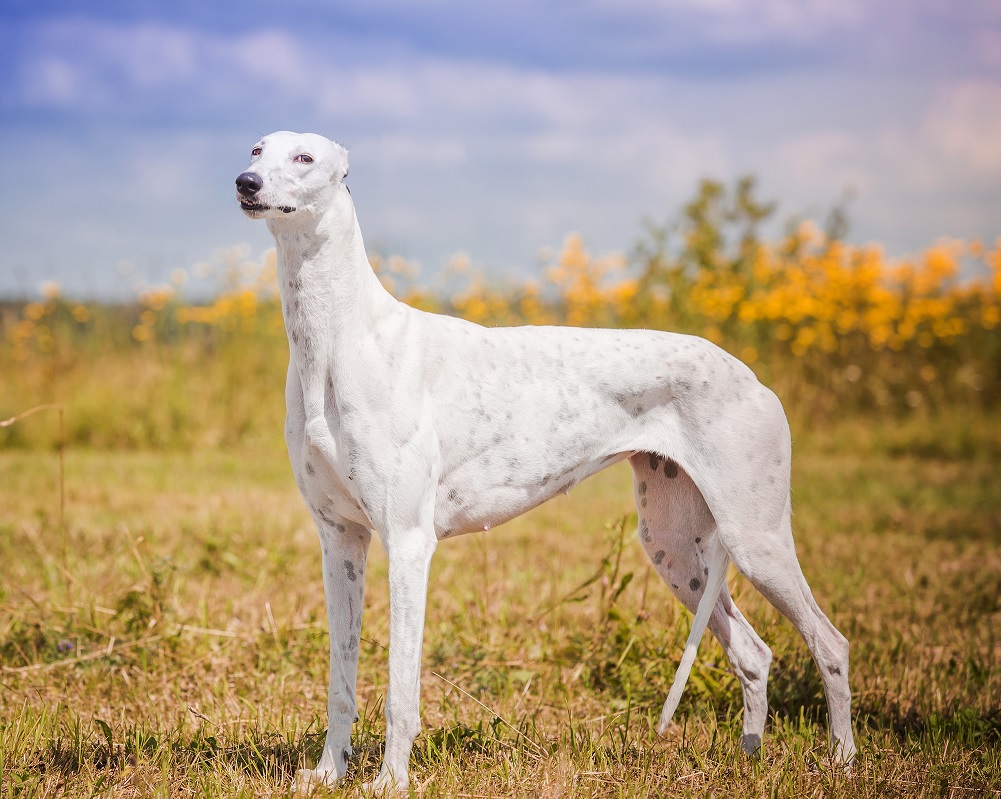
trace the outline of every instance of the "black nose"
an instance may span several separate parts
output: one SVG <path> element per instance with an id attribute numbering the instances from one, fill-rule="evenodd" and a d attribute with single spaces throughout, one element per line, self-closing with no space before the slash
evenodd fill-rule
<path id="1" fill-rule="evenodd" d="M 263 181 L 261 177 L 255 173 L 249 172 L 245 172 L 236 177 L 236 184 L 238 192 L 245 197 L 251 197 L 257 194 L 263 186 Z"/>

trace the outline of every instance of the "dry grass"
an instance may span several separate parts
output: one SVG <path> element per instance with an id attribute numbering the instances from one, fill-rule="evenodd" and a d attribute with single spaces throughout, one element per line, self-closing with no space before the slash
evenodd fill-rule
<path id="1" fill-rule="evenodd" d="M 822 684 L 800 638 L 739 576 L 730 579 L 739 605 L 775 652 L 763 760 L 750 762 L 739 753 L 741 694 L 718 645 L 706 637 L 682 706 L 682 723 L 663 741 L 652 732 L 688 631 L 689 617 L 650 570 L 634 541 L 628 470 L 618 466 L 544 507 L 493 532 L 446 542 L 434 559 L 425 643 L 422 697 L 425 727 L 411 760 L 414 781 L 421 796 L 710 796 L 1001 796 L 1001 491 L 996 478 L 1001 436 L 996 420 L 878 426 L 868 422 L 797 436 L 794 482 L 797 540 L 804 569 L 821 603 L 851 640 L 859 762 L 851 778 L 828 767 Z M 317 542 L 277 438 L 241 450 L 178 452 L 68 450 L 66 462 L 67 528 L 59 530 L 56 454 L 29 450 L 0 452 L 0 772 L 3 796 L 287 795 L 294 768 L 316 761 L 325 731 L 326 640 Z M 371 554 L 360 672 L 356 755 L 343 794 L 352 796 L 377 767 L 384 726 L 388 595 L 384 554 L 376 543 Z"/>

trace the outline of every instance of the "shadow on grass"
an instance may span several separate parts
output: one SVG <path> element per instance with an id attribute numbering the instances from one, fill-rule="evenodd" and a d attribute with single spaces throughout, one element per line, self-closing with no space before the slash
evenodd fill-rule
<path id="1" fill-rule="evenodd" d="M 220 741 L 217 737 L 200 732 L 186 738 L 175 734 L 159 738 L 151 732 L 137 727 L 127 731 L 119 743 L 113 740 L 110 727 L 100 724 L 106 740 L 98 741 L 76 735 L 60 736 L 50 741 L 45 749 L 38 753 L 35 765 L 40 773 L 56 773 L 67 778 L 88 768 L 114 772 L 146 762 L 159 763 L 166 759 L 174 766 L 192 770 L 223 761 L 254 778 L 291 780 L 297 769 L 315 761 L 321 751 L 325 733 L 306 731 L 291 739 L 279 733 L 255 733 L 240 741 Z"/>
<path id="2" fill-rule="evenodd" d="M 988 747 L 992 748 L 1001 747 L 1001 710 L 996 709 L 984 714 L 973 708 L 957 708 L 948 712 L 932 712 L 924 714 L 913 708 L 904 709 L 896 705 L 878 707 L 873 705 L 863 704 L 855 709 L 855 717 L 860 727 L 890 731 L 901 740 L 925 738 L 940 742 L 948 740 L 967 748 Z"/>
<path id="3" fill-rule="evenodd" d="M 129 729 L 120 741 L 112 740 L 110 727 L 100 725 L 105 741 L 82 736 L 76 731 L 54 739 L 35 756 L 32 770 L 39 774 L 56 774 L 67 780 L 82 772 L 97 771 L 100 783 L 110 786 L 115 780 L 114 775 L 142 763 L 153 764 L 169 761 L 172 770 L 195 771 L 225 764 L 250 778 L 290 784 L 299 768 L 315 766 L 322 751 L 326 731 L 307 731 L 290 738 L 279 733 L 253 733 L 238 741 L 221 741 L 216 736 L 199 733 L 185 737 L 175 735 L 159 739 L 153 733 L 137 728 Z M 433 769 L 438 764 L 492 756 L 500 745 L 495 724 L 459 725 L 429 731 L 418 740 L 413 753 L 414 766 Z M 345 780 L 348 784 L 374 777 L 382 759 L 384 741 L 363 730 L 354 739 L 354 751 Z"/>
<path id="4" fill-rule="evenodd" d="M 923 710 L 895 702 L 855 701 L 852 714 L 856 729 L 890 731 L 901 741 L 919 738 L 941 743 L 947 740 L 970 749 L 1001 747 L 1001 708 L 996 707 L 984 712 L 975 708 L 958 706 L 945 710 Z M 769 715 L 774 719 L 800 720 L 826 729 L 828 724 L 828 707 L 819 671 L 806 652 L 790 656 L 777 656 L 773 662 L 768 685 Z M 714 694 L 689 684 L 678 714 L 691 713 L 697 709 L 710 713 L 721 725 L 742 712 L 742 699 L 739 688 Z"/>

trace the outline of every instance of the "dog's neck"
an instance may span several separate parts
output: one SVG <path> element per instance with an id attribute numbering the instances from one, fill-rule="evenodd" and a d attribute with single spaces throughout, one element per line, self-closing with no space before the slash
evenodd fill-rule
<path id="1" fill-rule="evenodd" d="M 378 318 L 385 315 L 397 302 L 384 288 L 371 268 L 350 194 L 345 186 L 339 184 L 322 214 L 302 220 L 278 218 L 267 221 L 276 242 L 278 279 L 286 328 L 292 349 L 300 344 L 299 337 L 323 332 L 339 339 L 348 335 L 337 335 L 347 330 L 365 330 Z"/>

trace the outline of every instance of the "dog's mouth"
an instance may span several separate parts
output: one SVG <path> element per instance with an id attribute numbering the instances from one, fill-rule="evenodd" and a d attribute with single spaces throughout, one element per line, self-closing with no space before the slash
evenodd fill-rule
<path id="1" fill-rule="evenodd" d="M 240 206 L 243 211 L 250 213 L 261 213 L 272 209 L 273 207 L 252 199 L 240 199 Z M 297 209 L 292 206 L 278 206 L 275 208 L 285 214 L 290 214 Z"/>

